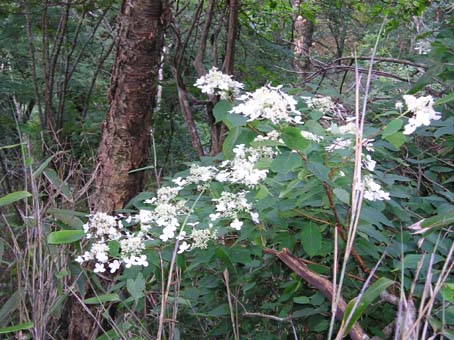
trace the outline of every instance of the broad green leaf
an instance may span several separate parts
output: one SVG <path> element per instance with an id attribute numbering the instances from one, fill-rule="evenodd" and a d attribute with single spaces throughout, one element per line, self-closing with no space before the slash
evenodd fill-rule
<path id="1" fill-rule="evenodd" d="M 350 199 L 351 197 L 349 192 L 344 189 L 340 188 L 337 188 L 333 189 L 333 191 L 334 195 L 342 202 L 348 204 L 350 204 Z"/>
<path id="2" fill-rule="evenodd" d="M 145 286 L 145 281 L 142 273 L 139 272 L 135 280 L 131 279 L 127 279 L 127 289 L 131 296 L 136 300 L 144 296 Z"/>
<path id="3" fill-rule="evenodd" d="M 294 150 L 301 151 L 305 151 L 310 145 L 310 141 L 302 137 L 301 132 L 301 130 L 295 127 L 287 127 L 282 130 L 282 132 L 281 136 L 285 144 L 290 148 Z"/>
<path id="4" fill-rule="evenodd" d="M 52 169 L 48 168 L 43 171 L 43 172 L 46 177 L 55 189 L 64 196 L 67 200 L 71 202 L 73 201 L 71 193 L 68 184 L 60 179 L 57 173 Z"/>
<path id="5" fill-rule="evenodd" d="M 214 317 L 218 317 L 228 315 L 230 314 L 228 304 L 225 303 L 218 306 L 207 313 L 208 316 Z"/>
<path id="6" fill-rule="evenodd" d="M 66 244 L 75 242 L 83 238 L 85 234 L 83 230 L 61 230 L 63 231 L 58 231 L 50 233 L 48 237 L 48 243 L 57 245 L 62 244 Z"/>
<path id="7" fill-rule="evenodd" d="M 119 255 L 120 247 L 120 245 L 118 241 L 114 240 L 108 242 L 109 254 L 110 252 L 111 256 L 116 257 Z"/>
<path id="8" fill-rule="evenodd" d="M 385 128 L 382 133 L 382 137 L 385 138 L 392 135 L 400 130 L 403 124 L 403 123 L 402 119 L 394 119 L 396 120 L 392 120 Z"/>
<path id="9" fill-rule="evenodd" d="M 76 229 L 80 229 L 83 227 L 84 223 L 81 219 L 76 216 L 86 216 L 86 214 L 81 213 L 72 211 L 70 210 L 54 208 L 52 208 L 47 211 L 54 216 L 54 218 L 62 222 L 68 226 L 73 227 Z"/>
<path id="10" fill-rule="evenodd" d="M 444 104 L 449 102 L 454 101 L 454 92 L 453 92 L 441 98 L 437 99 L 434 103 L 434 105 L 439 105 Z"/>
<path id="11" fill-rule="evenodd" d="M 120 299 L 119 295 L 115 293 L 110 293 L 112 294 L 108 294 L 100 295 L 90 298 L 83 300 L 84 303 L 88 305 L 99 304 L 101 304 L 105 302 L 118 302 L 121 300 Z"/>
<path id="12" fill-rule="evenodd" d="M 215 256 L 219 259 L 223 261 L 225 266 L 231 270 L 234 271 L 236 271 L 235 267 L 233 266 L 233 262 L 230 256 L 223 247 L 217 247 L 215 251 Z"/>
<path id="13" fill-rule="evenodd" d="M 328 182 L 329 180 L 328 176 L 330 169 L 321 163 L 315 162 L 309 162 L 308 166 L 308 170 L 323 182 Z"/>
<path id="14" fill-rule="evenodd" d="M 213 110 L 216 119 L 216 123 L 223 121 L 229 129 L 229 130 L 235 127 L 246 126 L 248 119 L 246 116 L 234 113 L 230 113 L 231 109 L 233 108 L 232 103 L 226 100 L 220 100 L 216 105 Z"/>
<path id="15" fill-rule="evenodd" d="M 243 127 L 235 127 L 230 130 L 223 144 L 223 154 L 226 159 L 231 159 L 233 156 L 233 150 L 236 145 L 243 144 L 247 145 L 255 138 L 255 133 L 248 129 Z"/>
<path id="16" fill-rule="evenodd" d="M 400 148 L 405 142 L 405 137 L 402 132 L 397 132 L 395 133 L 390 135 L 384 138 L 390 143 L 397 148 Z"/>
<path id="17" fill-rule="evenodd" d="M 321 246 L 322 236 L 319 227 L 312 223 L 308 223 L 310 224 L 304 226 L 300 237 L 301 243 L 305 252 L 311 257 L 318 255 L 319 251 L 321 250 Z"/>
<path id="18" fill-rule="evenodd" d="M 310 298 L 306 296 L 301 296 L 293 298 L 293 302 L 299 304 L 310 304 L 311 302 L 310 303 Z"/>
<path id="19" fill-rule="evenodd" d="M 22 330 L 26 330 L 31 328 L 35 325 L 34 324 L 33 322 L 27 322 L 4 328 L 0 328 L 0 334 L 3 334 L 15 332 Z"/>
<path id="20" fill-rule="evenodd" d="M 4 196 L 0 198 L 0 207 L 2 207 L 31 196 L 32 196 L 29 192 L 25 191 L 18 191 L 11 193 Z"/>
<path id="21" fill-rule="evenodd" d="M 352 316 L 347 326 L 346 326 L 344 334 L 348 334 L 351 328 L 354 324 L 360 317 L 370 304 L 379 297 L 381 293 L 394 283 L 391 279 L 383 278 L 378 279 L 374 284 L 367 288 L 362 297 L 355 310 L 353 308 L 356 302 L 356 298 L 350 301 L 347 306 L 344 315 L 342 323 L 344 326 L 351 313 Z"/>
<path id="22" fill-rule="evenodd" d="M 284 174 L 294 170 L 303 165 L 303 161 L 299 155 L 293 152 L 288 151 L 282 153 L 274 159 L 271 164 L 270 169 L 278 173 L 282 173 Z"/>
<path id="23" fill-rule="evenodd" d="M 446 283 L 443 285 L 442 292 L 443 299 L 451 303 L 454 303 L 454 283 Z"/>

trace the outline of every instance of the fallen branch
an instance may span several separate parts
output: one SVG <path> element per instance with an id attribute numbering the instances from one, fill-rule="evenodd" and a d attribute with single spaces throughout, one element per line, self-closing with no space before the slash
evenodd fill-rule
<path id="1" fill-rule="evenodd" d="M 300 259 L 291 255 L 289 251 L 285 247 L 281 252 L 268 248 L 264 248 L 263 252 L 267 254 L 272 254 L 278 258 L 294 272 L 309 284 L 317 289 L 326 297 L 330 300 L 333 298 L 333 284 L 327 279 L 311 271 L 304 262 Z M 355 322 L 349 333 L 352 340 L 363 340 L 368 338 L 359 324 Z M 342 321 L 347 304 L 341 297 L 336 312 L 336 318 L 341 321 Z"/>

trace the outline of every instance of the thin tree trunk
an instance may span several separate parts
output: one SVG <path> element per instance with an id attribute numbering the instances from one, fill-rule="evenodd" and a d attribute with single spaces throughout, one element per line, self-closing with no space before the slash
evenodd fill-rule
<path id="1" fill-rule="evenodd" d="M 103 127 L 102 139 L 98 152 L 98 158 L 101 168 L 96 183 L 95 204 L 95 210 L 107 212 L 122 208 L 124 204 L 142 189 L 143 181 L 143 172 L 128 173 L 130 171 L 144 166 L 149 154 L 149 138 L 151 126 L 152 108 L 156 94 L 158 73 L 163 40 L 163 28 L 160 18 L 162 11 L 162 4 L 160 0 L 124 0 L 119 18 L 119 34 L 115 60 L 113 69 L 109 99 L 110 105 Z"/>
<path id="2" fill-rule="evenodd" d="M 302 73 L 302 78 L 304 81 L 304 72 L 308 72 L 310 68 L 310 58 L 309 54 L 312 43 L 312 39 L 314 28 L 313 22 L 307 18 L 305 18 L 299 14 L 299 8 L 301 4 L 301 0 L 295 0 L 293 4 L 295 15 L 293 29 L 294 55 L 293 66 L 295 70 Z"/>

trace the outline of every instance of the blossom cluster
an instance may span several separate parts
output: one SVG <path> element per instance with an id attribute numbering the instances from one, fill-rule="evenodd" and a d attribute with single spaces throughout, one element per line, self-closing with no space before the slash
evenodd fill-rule
<path id="1" fill-rule="evenodd" d="M 223 99 L 229 99 L 233 96 L 237 95 L 244 86 L 242 83 L 233 80 L 231 75 L 224 74 L 215 67 L 213 67 L 207 74 L 201 77 L 196 81 L 194 85 L 200 89 L 202 93 L 205 93 L 211 95 L 219 95 Z"/>
<path id="2" fill-rule="evenodd" d="M 123 265 L 127 268 L 134 266 L 148 266 L 148 261 L 145 252 L 147 245 L 159 242 L 177 242 L 179 254 L 199 248 L 205 249 L 210 241 L 218 238 L 218 228 L 222 226 L 238 231 L 242 229 L 246 220 L 259 224 L 259 215 L 249 197 L 254 195 L 250 193 L 268 177 L 269 171 L 263 164 L 267 164 L 279 154 L 279 148 L 285 144 L 278 130 L 268 131 L 269 126 L 265 129 L 258 128 L 261 132 L 249 145 L 243 144 L 234 145 L 232 152 L 233 157 L 215 165 L 191 165 L 187 175 L 173 179 L 171 185 L 157 189 L 155 197 L 145 200 L 137 215 L 126 217 L 121 215 L 113 216 L 103 213 L 92 214 L 83 228 L 87 239 L 93 240 L 88 250 L 76 258 L 77 263 L 94 262 L 94 271 L 100 273 L 107 271 L 114 273 Z M 280 87 L 267 85 L 251 93 L 246 93 L 238 98 L 239 104 L 233 107 L 232 113 L 245 115 L 250 120 L 267 120 L 274 124 L 301 124 L 301 114 L 296 108 L 296 100 L 282 91 Z M 300 130 L 301 137 L 316 143 L 325 142 L 323 147 L 317 147 L 333 157 L 340 154 L 344 160 L 353 149 L 358 127 L 357 122 L 348 118 L 344 124 L 332 124 L 322 136 L 309 131 Z M 371 155 L 374 151 L 373 140 L 367 138 L 362 140 L 363 153 L 361 157 L 362 167 L 366 173 L 361 184 L 364 190 L 364 199 L 372 201 L 390 200 L 390 194 L 383 189 L 373 176 L 377 163 Z M 440 119 L 440 114 L 433 109 L 433 100 L 431 96 L 417 98 L 413 96 L 407 95 L 403 97 L 409 112 L 414 113 L 405 127 L 404 134 L 411 134 L 418 126 L 429 125 L 431 121 Z M 207 75 L 197 80 L 196 85 L 202 92 L 230 99 L 239 93 L 244 86 L 213 68 Z M 185 200 L 182 191 L 198 192 L 199 198 L 206 192 L 211 198 L 204 201 L 211 206 L 202 218 L 194 213 L 194 206 L 199 200 Z M 330 97 L 304 98 L 309 107 L 328 113 L 336 109 L 336 104 Z M 403 103 L 398 103 L 395 107 L 402 111 Z M 221 183 L 223 187 L 221 192 L 215 183 Z M 339 170 L 340 176 L 346 176 L 343 171 Z"/>
<path id="3" fill-rule="evenodd" d="M 248 191 L 242 191 L 234 193 L 224 191 L 219 198 L 212 199 L 213 202 L 216 202 L 216 213 L 210 214 L 209 216 L 212 221 L 215 221 L 219 219 L 228 219 L 233 221 L 229 224 L 233 229 L 240 230 L 243 225 L 243 222 L 239 220 L 239 216 L 241 213 L 245 213 L 249 214 L 251 218 L 255 223 L 259 223 L 258 218 L 258 214 L 254 212 L 251 204 L 247 201 L 246 196 L 248 193 Z"/>
<path id="4" fill-rule="evenodd" d="M 232 109 L 232 113 L 242 114 L 248 117 L 250 121 L 267 119 L 276 124 L 282 121 L 289 122 L 287 123 L 301 124 L 301 113 L 296 108 L 297 101 L 291 96 L 285 93 L 281 90 L 281 86 L 273 87 L 271 85 L 267 85 L 258 89 L 252 93 L 246 93 L 238 98 L 242 103 L 239 104 Z"/>
<path id="5" fill-rule="evenodd" d="M 404 134 L 408 135 L 413 133 L 418 127 L 423 126 L 429 126 L 432 120 L 438 120 L 441 118 L 441 114 L 433 109 L 433 104 L 434 104 L 432 96 L 424 96 L 418 98 L 412 95 L 404 95 L 403 98 L 408 109 L 408 111 L 415 113 L 409 120 L 407 124 L 404 127 Z"/>
<path id="6" fill-rule="evenodd" d="M 147 257 L 141 253 L 145 248 L 145 239 L 143 233 L 134 234 L 127 231 L 123 224 L 121 217 L 114 217 L 104 213 L 97 213 L 89 216 L 89 221 L 83 226 L 87 239 L 95 239 L 91 245 L 89 250 L 82 255 L 76 258 L 76 262 L 83 263 L 89 261 L 95 261 L 94 272 L 101 273 L 106 272 L 106 265 L 112 273 L 116 272 L 120 267 L 122 263 L 128 268 L 134 265 L 139 265 L 148 266 Z M 112 242 L 116 242 L 119 248 L 119 259 L 110 260 L 111 246 Z M 132 219 L 126 219 L 130 222 Z"/>

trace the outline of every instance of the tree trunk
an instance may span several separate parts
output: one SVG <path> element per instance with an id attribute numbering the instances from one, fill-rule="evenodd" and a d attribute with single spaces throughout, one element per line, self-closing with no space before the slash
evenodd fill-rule
<path id="1" fill-rule="evenodd" d="M 111 84 L 109 96 L 109 108 L 102 129 L 102 138 L 98 152 L 98 160 L 100 167 L 96 182 L 96 191 L 94 195 L 94 211 L 110 213 L 120 208 L 143 188 L 143 172 L 129 173 L 130 171 L 144 166 L 147 161 L 149 152 L 152 112 L 156 94 L 157 82 L 163 39 L 163 5 L 161 0 L 123 0 L 121 10 L 118 19 L 119 26 L 115 59 L 111 79 Z M 73 301 L 71 307 L 68 334 L 68 340 L 89 340 L 96 339 L 99 329 L 98 324 L 77 301 Z M 92 313 L 99 320 L 101 316 L 100 310 L 92 309 Z"/>
<path id="2" fill-rule="evenodd" d="M 109 97 L 110 105 L 103 127 L 102 139 L 98 152 L 98 158 L 101 168 L 96 183 L 95 204 L 95 210 L 107 212 L 122 208 L 124 204 L 142 189 L 143 181 L 143 172 L 128 173 L 130 171 L 144 166 L 148 158 L 150 146 L 149 140 L 151 126 L 152 110 L 157 88 L 157 82 L 163 39 L 163 28 L 161 20 L 162 4 L 160 0 L 124 0 L 119 18 L 119 33 L 115 61 L 112 74 L 111 85 Z"/>
<path id="3" fill-rule="evenodd" d="M 307 18 L 304 18 L 298 13 L 301 2 L 300 0 L 294 0 L 293 6 L 295 13 L 293 29 L 294 45 L 294 57 L 293 66 L 296 71 L 301 72 L 301 79 L 305 79 L 304 71 L 305 72 L 309 71 L 310 67 L 310 58 L 309 54 L 310 48 L 312 44 L 312 39 L 314 28 L 313 22 Z"/>

